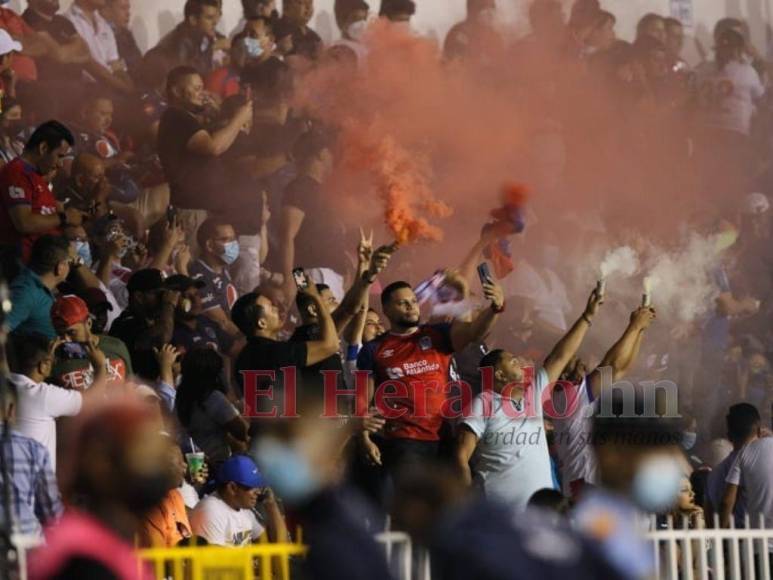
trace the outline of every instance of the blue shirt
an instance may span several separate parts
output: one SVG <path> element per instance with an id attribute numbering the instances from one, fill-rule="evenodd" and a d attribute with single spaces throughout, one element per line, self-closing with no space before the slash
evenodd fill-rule
<path id="1" fill-rule="evenodd" d="M 50 311 L 54 301 L 54 295 L 42 282 L 39 276 L 28 268 L 24 268 L 21 272 L 11 283 L 10 287 L 12 307 L 8 320 L 10 330 L 25 333 L 39 333 L 50 339 L 55 339 L 56 333 L 50 315 Z"/>
<path id="2" fill-rule="evenodd" d="M 45 525 L 61 515 L 63 509 L 61 498 L 52 467 L 48 451 L 41 443 L 12 431 L 9 443 L 3 444 L 5 459 L 13 481 L 11 501 L 15 528 L 21 534 L 39 535 Z M 0 518 L 5 519 L 2 502 L 0 502 Z M 0 471 L 0 484 L 4 475 Z"/>

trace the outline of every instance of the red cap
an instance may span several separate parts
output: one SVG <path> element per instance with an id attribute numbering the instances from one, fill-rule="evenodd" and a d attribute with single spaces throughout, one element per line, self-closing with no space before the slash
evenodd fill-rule
<path id="1" fill-rule="evenodd" d="M 75 295 L 65 295 L 57 298 L 52 307 L 50 312 L 53 324 L 57 331 L 62 331 L 75 324 L 81 323 L 87 320 L 89 315 L 89 311 L 85 302 L 79 297 Z"/>

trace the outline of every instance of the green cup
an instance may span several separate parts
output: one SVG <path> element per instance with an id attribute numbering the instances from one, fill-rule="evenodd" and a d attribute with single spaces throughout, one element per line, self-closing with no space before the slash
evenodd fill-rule
<path id="1" fill-rule="evenodd" d="M 193 452 L 191 453 L 186 453 L 186 460 L 191 477 L 195 477 L 198 473 L 203 467 L 205 460 L 205 452 Z"/>

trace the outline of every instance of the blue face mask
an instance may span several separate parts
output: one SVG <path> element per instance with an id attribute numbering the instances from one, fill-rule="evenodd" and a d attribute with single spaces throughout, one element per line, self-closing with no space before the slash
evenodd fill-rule
<path id="1" fill-rule="evenodd" d="M 229 242 L 224 245 L 224 252 L 219 256 L 227 265 L 231 265 L 238 259 L 240 250 L 239 242 L 235 240 L 230 242 Z"/>
<path id="2" fill-rule="evenodd" d="M 673 506 L 679 494 L 682 475 L 679 465 L 673 457 L 663 455 L 647 459 L 638 467 L 632 486 L 633 499 L 640 508 L 650 513 L 663 513 Z"/>
<path id="3" fill-rule="evenodd" d="M 93 262 L 89 243 L 87 241 L 75 240 L 74 247 L 77 254 L 83 261 L 84 265 L 89 268 L 91 268 Z"/>
<path id="4" fill-rule="evenodd" d="M 312 497 L 322 486 L 306 460 L 299 451 L 292 446 L 272 438 L 263 438 L 255 448 L 255 460 L 269 484 L 286 503 L 293 505 L 297 505 Z"/>
<path id="5" fill-rule="evenodd" d="M 253 59 L 259 58 L 264 52 L 263 47 L 259 39 L 250 37 L 245 37 L 243 40 L 244 47 L 248 56 Z"/>

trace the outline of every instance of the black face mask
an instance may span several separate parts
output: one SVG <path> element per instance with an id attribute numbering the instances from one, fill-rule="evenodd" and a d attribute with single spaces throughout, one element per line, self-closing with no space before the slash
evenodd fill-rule
<path id="1" fill-rule="evenodd" d="M 172 474 L 168 471 L 164 471 L 148 475 L 127 477 L 125 481 L 130 481 L 130 487 L 126 490 L 125 497 L 126 506 L 136 513 L 141 514 L 145 514 L 160 503 L 170 490 L 174 488 L 174 483 Z"/>

